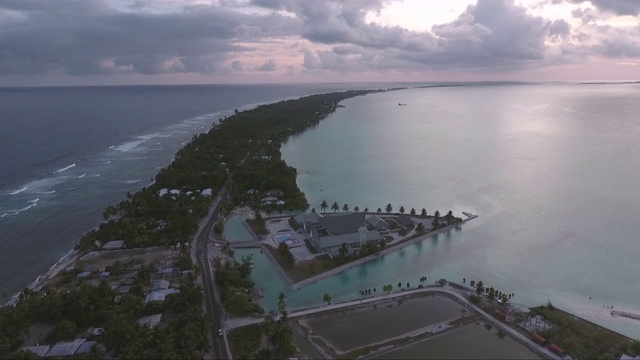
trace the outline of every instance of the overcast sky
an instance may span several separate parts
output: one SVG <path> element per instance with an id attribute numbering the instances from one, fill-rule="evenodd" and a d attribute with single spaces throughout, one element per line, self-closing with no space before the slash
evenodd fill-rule
<path id="1" fill-rule="evenodd" d="M 489 80 L 540 81 L 601 81 L 640 80 L 640 0 L 268 0 L 0 0 L 0 86 L 90 84 L 254 83 L 275 82 L 414 81 L 466 81 Z"/>

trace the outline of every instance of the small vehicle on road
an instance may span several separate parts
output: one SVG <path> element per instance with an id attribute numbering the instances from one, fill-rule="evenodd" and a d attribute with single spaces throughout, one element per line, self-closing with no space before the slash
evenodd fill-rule
<path id="1" fill-rule="evenodd" d="M 222 330 L 220 328 L 218 331 L 218 336 L 221 336 L 219 337 L 223 336 Z"/>

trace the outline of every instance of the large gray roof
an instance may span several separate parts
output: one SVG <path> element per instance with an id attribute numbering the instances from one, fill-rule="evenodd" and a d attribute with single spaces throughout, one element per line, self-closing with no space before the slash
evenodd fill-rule
<path id="1" fill-rule="evenodd" d="M 365 226 L 365 213 L 352 213 L 342 215 L 326 216 L 320 217 L 319 220 L 322 226 L 332 235 L 340 235 L 353 233 L 357 234 L 360 227 Z"/>
<path id="2" fill-rule="evenodd" d="M 344 243 L 348 244 L 360 242 L 360 233 L 350 233 L 348 234 L 337 235 L 331 236 L 326 236 L 315 239 L 316 242 L 321 249 L 326 249 L 338 246 L 340 246 Z M 366 238 L 367 242 L 376 241 L 380 241 L 382 238 L 378 231 L 373 230 L 366 232 Z"/>
<path id="3" fill-rule="evenodd" d="M 382 219 L 376 215 L 372 215 L 368 217 L 367 217 L 366 221 L 373 226 L 377 228 L 381 225 L 388 226 L 388 224 Z"/>

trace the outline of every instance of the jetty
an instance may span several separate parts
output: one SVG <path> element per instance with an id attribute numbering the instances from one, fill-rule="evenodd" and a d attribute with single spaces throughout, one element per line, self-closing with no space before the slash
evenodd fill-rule
<path id="1" fill-rule="evenodd" d="M 640 314 L 637 314 L 623 311 L 619 311 L 615 310 L 617 311 L 611 311 L 610 315 L 611 314 L 613 316 L 620 316 L 636 320 L 640 320 Z"/>

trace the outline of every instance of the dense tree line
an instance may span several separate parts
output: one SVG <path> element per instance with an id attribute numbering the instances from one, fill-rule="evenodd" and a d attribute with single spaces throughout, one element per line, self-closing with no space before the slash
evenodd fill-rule
<path id="1" fill-rule="evenodd" d="M 240 264 L 233 257 L 223 258 L 217 257 L 214 265 L 216 270 L 214 275 L 216 283 L 220 290 L 222 303 L 226 311 L 233 315 L 237 315 L 241 316 L 259 313 L 263 313 L 263 309 L 259 305 L 254 302 L 252 294 L 253 290 L 255 284 L 251 278 L 251 273 L 253 265 L 252 254 L 246 257 L 242 257 Z"/>
<path id="2" fill-rule="evenodd" d="M 16 351 L 21 346 L 32 325 L 39 324 L 51 324 L 54 328 L 43 338 L 43 343 L 52 344 L 58 341 L 72 340 L 90 327 L 104 327 L 104 334 L 96 338 L 99 343 L 104 344 L 109 354 L 122 358 L 202 358 L 203 352 L 209 349 L 209 319 L 202 314 L 203 292 L 201 285 L 195 285 L 195 277 L 185 277 L 180 285 L 180 293 L 169 295 L 164 303 L 144 304 L 144 299 L 141 289 L 135 289 L 143 283 L 148 285 L 152 277 L 146 265 L 138 273 L 131 293 L 120 296 L 119 301 L 114 301 L 117 294 L 105 281 L 96 286 L 92 286 L 83 281 L 79 285 L 64 292 L 51 288 L 44 294 L 31 293 L 25 289 L 15 305 L 0 308 L 0 358 L 19 358 L 28 354 Z M 165 324 L 152 329 L 146 326 L 139 325 L 135 322 L 140 316 L 162 313 L 171 319 Z M 92 353 L 93 358 L 105 356 L 105 353 Z"/>
<path id="3" fill-rule="evenodd" d="M 285 206 L 277 208 L 272 206 L 268 210 L 272 212 L 284 210 L 305 210 L 308 206 L 307 200 L 296 184 L 296 170 L 286 165 L 280 156 L 280 144 L 289 137 L 317 124 L 320 120 L 335 110 L 338 102 L 347 98 L 365 94 L 372 91 L 347 91 L 305 97 L 261 106 L 251 110 L 239 112 L 223 121 L 208 132 L 193 136 L 192 141 L 177 152 L 172 163 L 158 172 L 153 184 L 134 194 L 127 194 L 127 198 L 114 206 L 109 206 L 104 213 L 104 222 L 83 237 L 77 247 L 81 251 L 93 250 L 97 245 L 113 240 L 124 240 L 127 248 L 160 245 L 172 245 L 188 240 L 197 229 L 198 223 L 206 214 L 212 198 L 199 194 L 201 190 L 212 189 L 214 195 L 222 189 L 231 176 L 233 180 L 231 207 L 252 201 L 256 208 L 261 207 L 259 193 L 274 188 L 283 190 Z M 160 189 L 179 190 L 179 195 L 169 193 L 159 196 Z M 250 188 L 258 191 L 255 197 L 248 197 Z"/>

